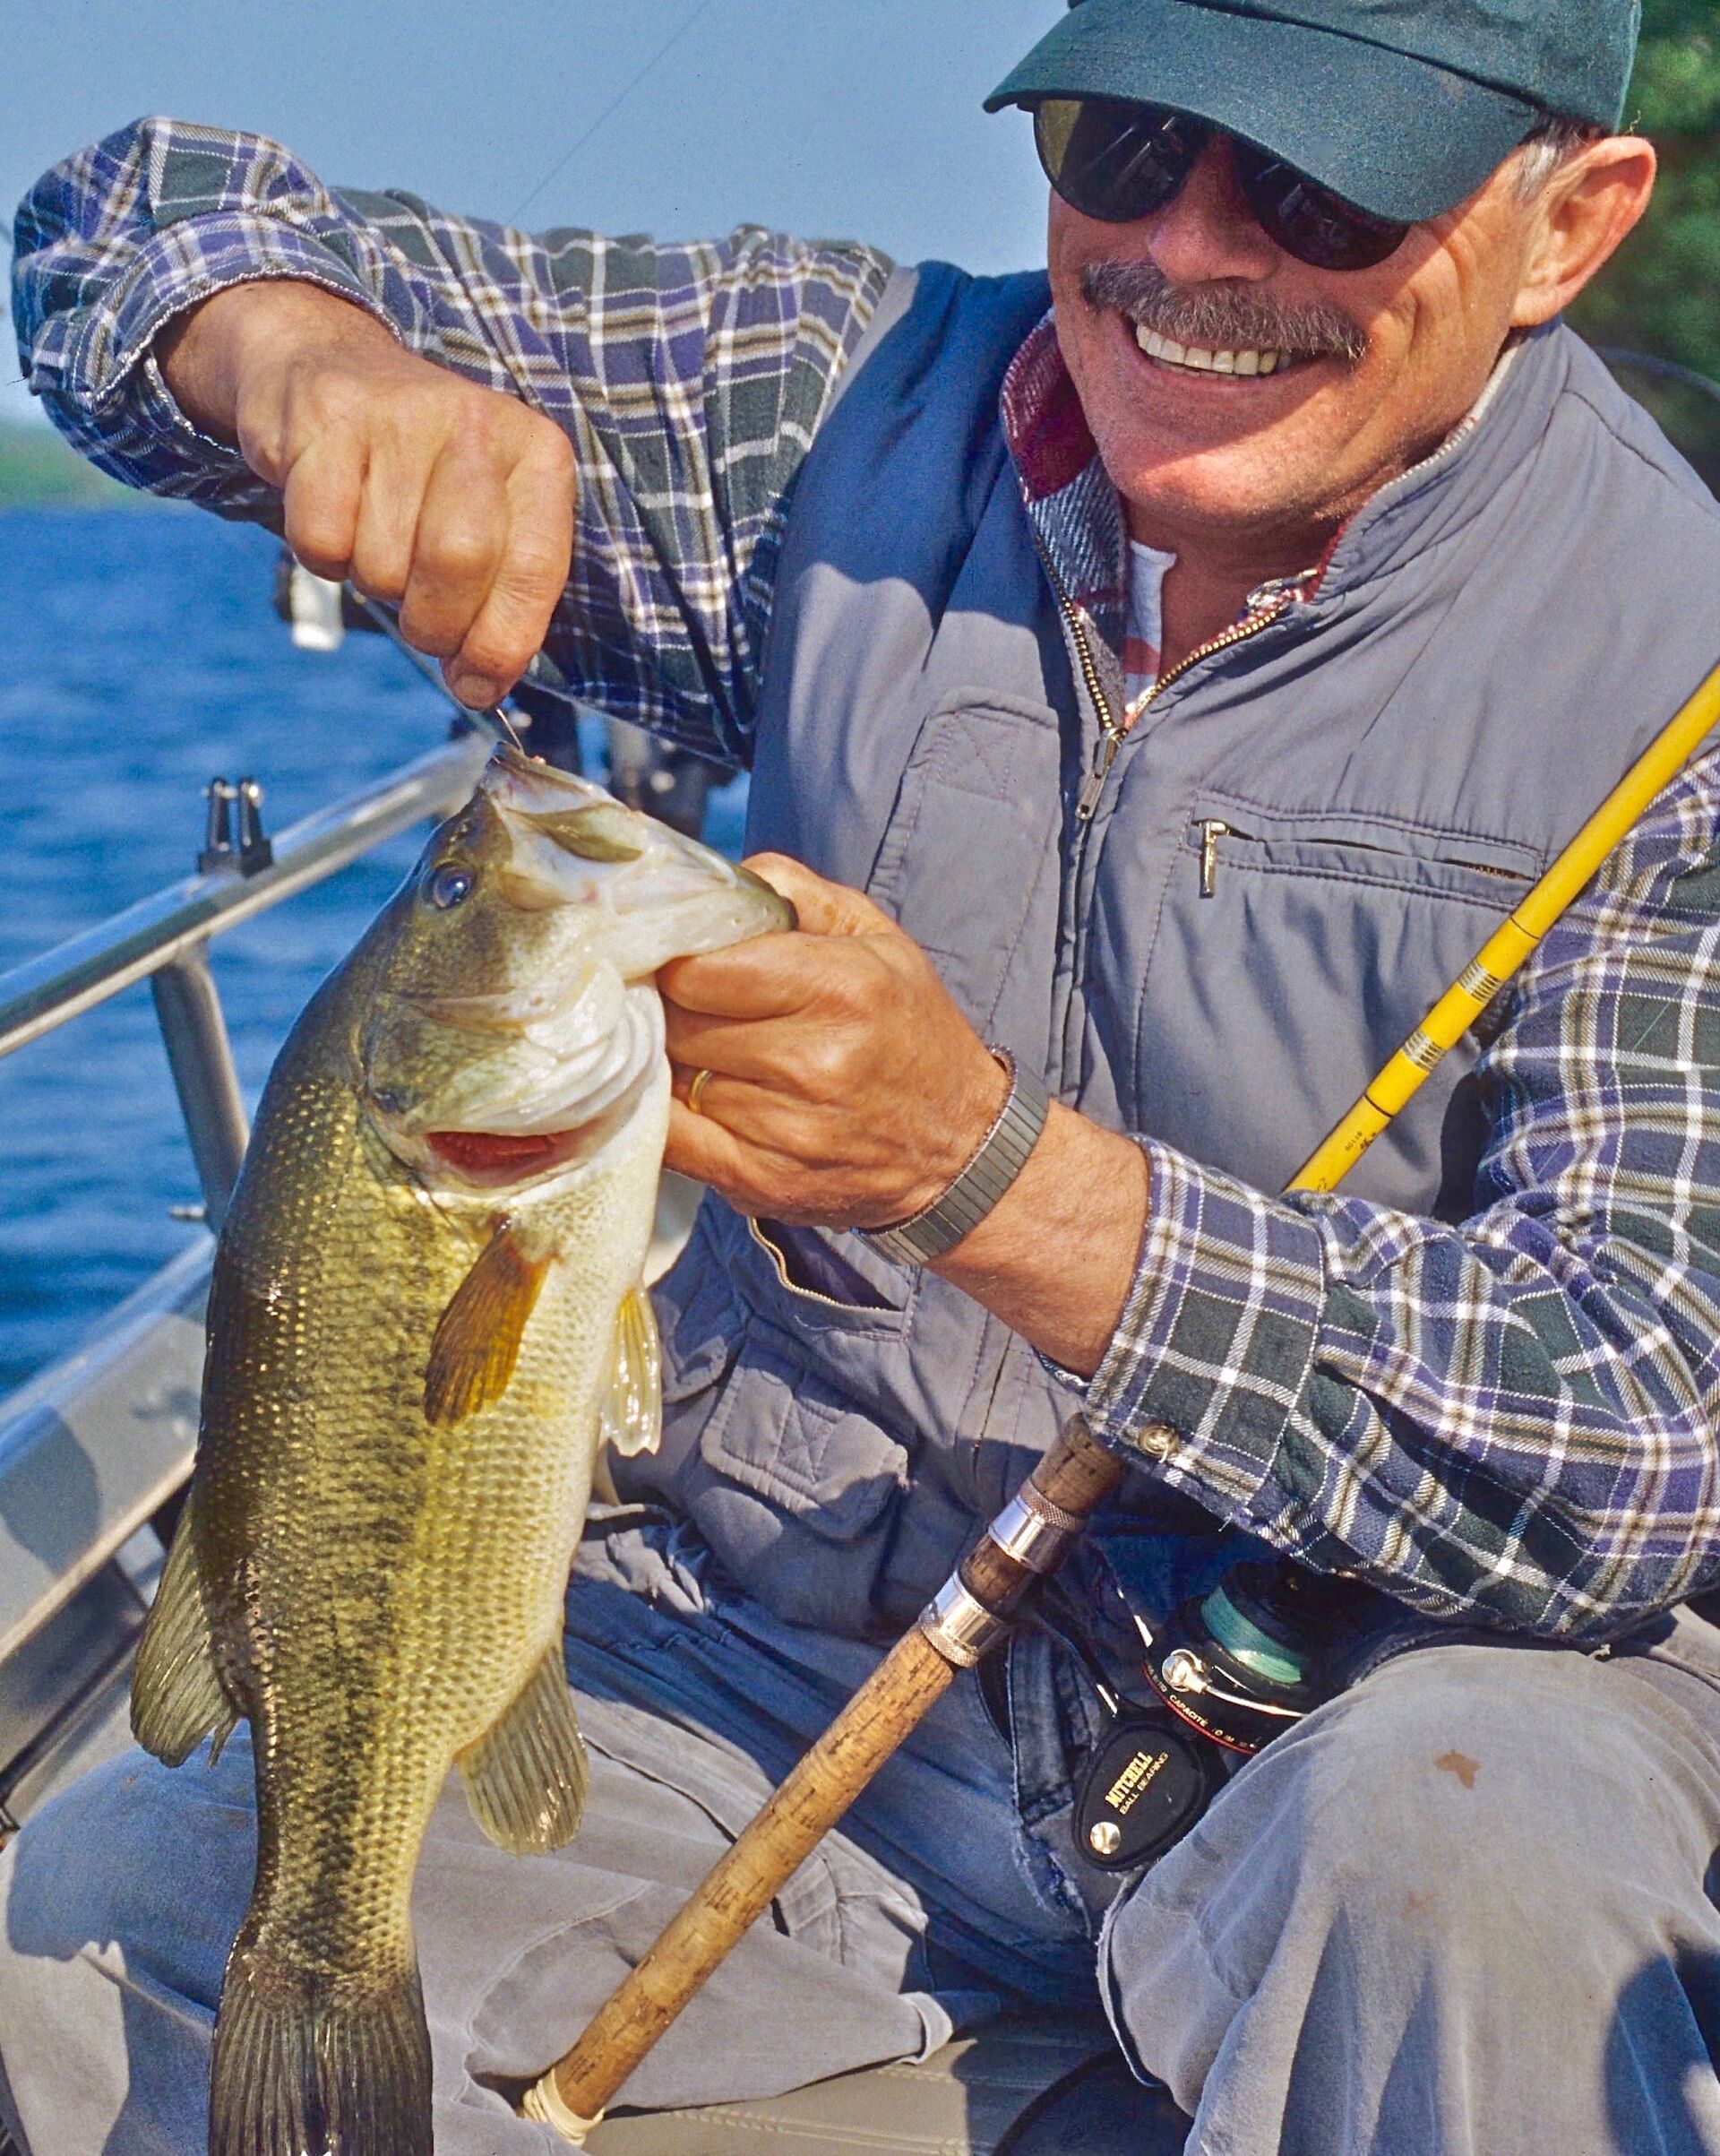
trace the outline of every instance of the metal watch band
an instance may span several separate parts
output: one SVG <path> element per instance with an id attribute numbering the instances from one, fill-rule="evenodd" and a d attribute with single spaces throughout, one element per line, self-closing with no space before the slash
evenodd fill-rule
<path id="1" fill-rule="evenodd" d="M 898 1262 L 921 1266 L 950 1249 L 985 1218 L 1019 1175 L 1047 1120 L 1050 1101 L 1043 1084 L 1003 1050 L 991 1050 L 1010 1072 L 1010 1086 L 1002 1108 L 973 1158 L 937 1200 L 906 1221 L 864 1233 L 873 1246 Z"/>

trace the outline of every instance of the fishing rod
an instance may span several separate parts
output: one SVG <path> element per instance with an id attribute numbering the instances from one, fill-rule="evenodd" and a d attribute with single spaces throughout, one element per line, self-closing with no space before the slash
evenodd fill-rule
<path id="1" fill-rule="evenodd" d="M 1060 1568 L 1095 1511 L 1123 1481 L 1127 1462 L 1097 1445 L 1077 1415 L 931 1603 L 783 1781 L 562 2058 L 536 2082 L 523 2099 L 524 2114 L 580 2146 L 613 2097 L 746 1931 L 959 1673 L 976 1665 L 1010 1634 L 1014 1617 L 1037 1583 Z M 1529 957 L 1647 809 L 1720 723 L 1720 668 L 1690 699 L 1377 1074 L 1286 1186 L 1287 1193 L 1329 1191 L 1338 1184 Z"/>

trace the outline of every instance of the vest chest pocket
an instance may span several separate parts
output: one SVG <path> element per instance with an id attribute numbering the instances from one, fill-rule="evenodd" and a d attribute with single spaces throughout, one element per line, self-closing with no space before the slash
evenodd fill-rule
<path id="1" fill-rule="evenodd" d="M 1234 796 L 1203 794 L 1190 805 L 1141 995 L 1136 1033 L 1136 1096 L 1146 1131 L 1262 1189 L 1278 1190 L 1542 870 L 1540 853 L 1521 842 L 1372 815 L 1273 811 Z M 1464 1084 L 1476 1057 L 1474 1041 L 1462 1044 L 1346 1181 L 1346 1191 L 1423 1212 L 1466 1211 L 1481 1130 L 1474 1088 Z"/>
<path id="2" fill-rule="evenodd" d="M 1474 902 L 1507 913 L 1542 870 L 1541 856 L 1526 845 L 1376 819 L 1320 815 L 1288 817 L 1233 800 L 1200 802 L 1184 834 L 1184 849 L 1196 857 L 1197 896 L 1203 901 L 1217 898 L 1219 879 L 1234 873 L 1292 876 Z"/>

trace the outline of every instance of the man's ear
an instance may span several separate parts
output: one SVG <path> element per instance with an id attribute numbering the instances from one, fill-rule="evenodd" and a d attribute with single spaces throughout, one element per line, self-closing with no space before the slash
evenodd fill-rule
<path id="1" fill-rule="evenodd" d="M 1537 223 L 1528 264 L 1512 314 L 1513 328 L 1536 327 L 1565 309 L 1605 263 L 1646 212 L 1654 187 L 1658 159 L 1651 142 L 1640 136 L 1616 135 L 1605 137 L 1574 154 L 1551 176 L 1530 210 Z"/>

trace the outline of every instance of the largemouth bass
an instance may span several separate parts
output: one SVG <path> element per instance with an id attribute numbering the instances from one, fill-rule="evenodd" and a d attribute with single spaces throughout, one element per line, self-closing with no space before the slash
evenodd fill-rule
<path id="1" fill-rule="evenodd" d="M 431 2156 L 431 2060 L 408 1903 L 426 1819 L 454 1764 L 483 1831 L 510 1851 L 546 1851 L 577 1827 L 587 1773 L 562 1659 L 563 1592 L 603 1437 L 629 1449 L 657 1442 L 657 1334 L 641 1283 L 667 1124 L 669 1085 L 657 967 L 793 923 L 792 909 L 758 879 L 579 781 L 499 749 L 470 804 L 435 832 L 413 875 L 297 1021 L 271 1073 L 215 1259 L 196 1471 L 136 1660 L 132 1719 L 140 1743 L 171 1765 L 247 1718 L 254 1744 L 259 1842 L 254 1893 L 226 1969 L 211 2076 L 211 2156 Z"/>

